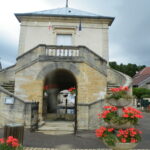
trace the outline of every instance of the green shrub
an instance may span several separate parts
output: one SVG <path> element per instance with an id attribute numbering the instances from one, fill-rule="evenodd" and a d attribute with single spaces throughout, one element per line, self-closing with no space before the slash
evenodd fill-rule
<path id="1" fill-rule="evenodd" d="M 137 97 L 138 99 L 145 98 L 149 98 L 150 96 L 150 89 L 142 88 L 133 88 L 133 95 Z"/>

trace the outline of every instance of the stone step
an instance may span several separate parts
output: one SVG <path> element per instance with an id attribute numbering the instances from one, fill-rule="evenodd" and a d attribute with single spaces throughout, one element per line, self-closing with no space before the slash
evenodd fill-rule
<path id="1" fill-rule="evenodd" d="M 38 130 L 40 131 L 36 131 L 43 134 L 52 135 L 63 135 L 74 134 L 74 131 L 58 131 L 60 130 L 55 131 L 51 130 L 52 131 L 47 130 L 49 131 L 42 130 Z"/>
<path id="2" fill-rule="evenodd" d="M 68 121 L 73 121 L 75 119 L 75 115 L 73 114 L 59 114 L 53 113 L 49 113 L 48 115 L 47 113 L 46 120 L 51 121 L 55 120 L 56 121 L 61 120 L 59 121 L 63 120 Z"/>
<path id="3" fill-rule="evenodd" d="M 112 84 L 114 85 L 107 85 L 107 88 L 117 88 L 121 86 L 118 85 Z"/>
<path id="4" fill-rule="evenodd" d="M 10 82 L 5 82 L 0 85 L 7 90 L 12 93 L 14 93 L 14 89 L 15 83 L 14 81 L 8 81 Z"/>
<path id="5" fill-rule="evenodd" d="M 69 133 L 73 133 L 74 131 L 74 122 L 72 121 L 49 121 L 45 122 L 45 124 L 41 127 L 39 127 L 38 131 L 44 131 L 48 133 L 51 133 L 49 132 L 54 133 L 55 133 L 55 134 L 59 132 L 60 133 L 65 133 L 65 132 Z"/>
<path id="6" fill-rule="evenodd" d="M 110 89 L 112 88 L 116 88 L 121 87 L 119 85 L 112 83 L 108 83 L 107 86 L 107 94 L 111 94 L 112 93 Z"/>

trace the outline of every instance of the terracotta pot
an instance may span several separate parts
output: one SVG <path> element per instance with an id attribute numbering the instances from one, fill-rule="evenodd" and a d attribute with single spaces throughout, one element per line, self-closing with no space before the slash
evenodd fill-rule
<path id="1" fill-rule="evenodd" d="M 103 139 L 104 144 L 108 147 L 114 150 L 127 150 L 135 148 L 138 144 L 139 143 L 124 143 L 118 142 L 114 145 L 116 146 L 109 146 Z"/>
<path id="2" fill-rule="evenodd" d="M 124 107 L 129 105 L 132 101 L 132 99 L 126 99 L 123 98 L 119 99 L 108 99 L 107 102 L 111 105 L 118 107 Z"/>

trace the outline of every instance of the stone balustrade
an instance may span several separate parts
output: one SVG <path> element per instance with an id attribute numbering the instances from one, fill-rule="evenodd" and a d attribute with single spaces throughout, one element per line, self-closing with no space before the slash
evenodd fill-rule
<path id="1" fill-rule="evenodd" d="M 46 56 L 52 56 L 56 57 L 54 56 L 59 57 L 57 56 L 62 57 L 78 57 L 79 55 L 79 49 L 62 48 L 58 49 L 57 48 L 57 47 L 53 48 L 46 48 Z"/>
<path id="2" fill-rule="evenodd" d="M 42 62 L 47 61 L 58 62 L 58 61 L 63 63 L 64 62 L 81 63 L 85 63 L 89 65 L 91 67 L 95 69 L 106 76 L 107 74 L 107 61 L 85 46 L 65 46 L 49 45 L 45 45 L 41 44 L 39 45 L 25 53 L 17 58 L 17 67 L 16 71 L 19 71 L 37 62 Z"/>

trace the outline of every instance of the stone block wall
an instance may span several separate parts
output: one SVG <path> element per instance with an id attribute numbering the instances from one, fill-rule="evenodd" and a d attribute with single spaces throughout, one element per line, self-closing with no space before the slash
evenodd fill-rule
<path id="1" fill-rule="evenodd" d="M 24 102 L 17 99 L 14 99 L 14 104 L 7 104 L 5 103 L 5 99 L 6 97 L 10 97 L 10 96 L 2 92 L 0 92 L 0 126 L 2 127 L 6 124 L 13 123 L 17 123 L 25 125 L 26 127 L 30 127 L 31 119 L 31 104 L 29 103 L 24 103 Z"/>
<path id="2" fill-rule="evenodd" d="M 16 67 L 14 64 L 13 66 L 6 68 L 0 71 L 0 84 L 4 82 L 14 81 L 15 79 L 15 68 L 16 70 L 15 66 Z"/>
<path id="3" fill-rule="evenodd" d="M 101 113 L 103 111 L 103 107 L 105 104 L 105 100 L 103 99 L 99 100 L 97 102 L 93 103 L 89 106 L 89 129 L 94 129 L 99 128 L 100 125 L 103 125 L 103 122 L 99 119 L 97 114 Z"/>
<path id="4" fill-rule="evenodd" d="M 44 80 L 47 74 L 57 69 L 65 69 L 72 72 L 74 75 L 77 81 L 77 88 L 78 92 L 77 99 L 77 104 L 79 104 L 77 108 L 78 114 L 78 128 L 83 129 L 89 129 L 89 117 L 92 117 L 91 115 L 89 116 L 89 108 L 84 106 L 80 106 L 80 105 L 89 104 L 103 98 L 106 93 L 106 89 L 107 81 L 106 76 L 105 76 L 91 67 L 84 63 L 79 63 L 59 62 L 38 62 L 31 66 L 16 73 L 15 92 L 15 94 L 20 96 L 20 98 L 30 101 L 35 101 L 39 102 L 39 110 L 40 118 L 42 118 L 43 100 L 43 90 Z"/>
<path id="5" fill-rule="evenodd" d="M 77 118 L 78 124 L 78 128 L 83 129 L 87 129 L 92 128 L 90 118 L 95 117 L 94 110 L 94 105 L 89 109 L 88 105 L 98 100 L 103 99 L 106 93 L 107 87 L 107 76 L 106 61 L 102 59 L 95 54 L 89 50 L 87 50 L 87 55 L 84 54 L 83 56 L 77 58 L 73 57 L 73 60 L 66 57 L 64 58 L 53 57 L 55 58 L 44 56 L 44 49 L 43 45 L 36 48 L 19 57 L 18 56 L 15 75 L 15 94 L 22 99 L 30 102 L 34 101 L 39 102 L 39 116 L 42 121 L 43 105 L 43 88 L 46 77 L 52 72 L 58 69 L 63 69 L 71 73 L 75 77 L 77 84 L 77 111 L 78 115 Z M 83 46 L 83 49 L 80 49 L 82 55 L 86 50 Z M 97 123 L 92 122 L 96 125 Z M 96 122 L 98 120 L 94 119 Z"/>

